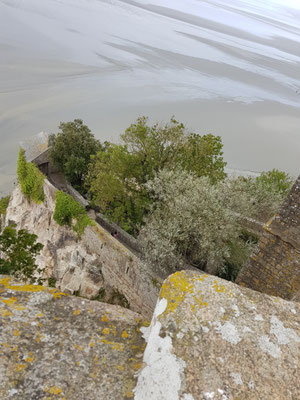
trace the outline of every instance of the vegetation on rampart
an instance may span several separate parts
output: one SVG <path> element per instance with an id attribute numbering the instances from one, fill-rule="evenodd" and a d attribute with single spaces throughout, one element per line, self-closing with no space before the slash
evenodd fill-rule
<path id="1" fill-rule="evenodd" d="M 32 200 L 38 204 L 44 202 L 44 192 L 43 188 L 45 176 L 42 174 L 35 164 L 26 161 L 25 152 L 21 147 L 19 153 L 17 168 L 17 172 L 19 184 L 22 192 L 28 200 Z"/>
<path id="2" fill-rule="evenodd" d="M 263 222 L 268 220 L 278 209 L 291 187 L 292 179 L 282 171 L 274 170 L 263 173 L 257 178 L 227 177 L 224 171 L 226 163 L 223 159 L 223 145 L 220 137 L 209 134 L 201 135 L 187 130 L 184 125 L 172 117 L 168 123 L 149 125 L 147 117 L 139 117 L 120 137 L 120 145 L 107 142 L 103 144 L 96 140 L 88 127 L 80 120 L 60 124 L 60 133 L 50 136 L 51 154 L 52 160 L 64 173 L 71 184 L 90 199 L 90 204 L 107 216 L 110 220 L 120 225 L 124 230 L 140 239 L 144 243 L 146 260 L 160 269 L 175 270 L 189 264 L 233 280 L 242 266 L 247 259 L 255 244 L 251 235 L 247 235 L 237 219 L 238 215 L 257 219 Z M 92 224 L 84 208 L 70 196 L 62 192 L 57 192 L 54 219 L 61 225 L 68 224 L 81 236 L 86 226 Z M 21 158 L 19 170 L 22 178 L 23 163 Z"/>
<path id="3" fill-rule="evenodd" d="M 61 191 L 57 191 L 56 196 L 55 209 L 53 217 L 56 222 L 61 226 L 65 225 L 72 226 L 73 229 L 77 234 L 79 238 L 84 232 L 85 228 L 89 225 L 93 225 L 94 221 L 89 218 L 86 212 L 85 208 L 76 201 L 69 195 Z"/>

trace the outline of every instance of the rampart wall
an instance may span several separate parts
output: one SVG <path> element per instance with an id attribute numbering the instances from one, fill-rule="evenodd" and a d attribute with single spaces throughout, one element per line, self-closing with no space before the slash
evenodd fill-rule
<path id="1" fill-rule="evenodd" d="M 237 278 L 236 283 L 270 295 L 278 296 L 288 300 L 299 298 L 300 286 L 300 175 L 292 188 L 286 200 L 280 209 L 279 213 L 274 216 L 268 223 L 264 225 L 264 232 L 259 242 L 258 246 L 252 255 L 249 262 L 243 268 Z"/>

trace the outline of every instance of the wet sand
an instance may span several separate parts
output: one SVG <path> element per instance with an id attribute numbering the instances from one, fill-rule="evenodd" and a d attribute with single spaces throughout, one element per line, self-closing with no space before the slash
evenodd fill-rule
<path id="1" fill-rule="evenodd" d="M 116 2 L 80 0 L 60 3 L 59 16 L 56 2 L 48 0 L 42 6 L 35 0 L 27 0 L 25 9 L 19 9 L 20 2 L 0 0 L 0 196 L 10 189 L 15 173 L 19 142 L 41 131 L 56 132 L 60 121 L 82 118 L 99 139 L 117 141 L 120 134 L 140 115 L 148 115 L 151 122 L 166 121 L 173 115 L 195 132 L 221 135 L 224 145 L 224 157 L 230 168 L 257 171 L 279 168 L 296 176 L 300 170 L 300 55 L 299 51 L 300 25 L 300 10 L 282 8 L 279 18 L 276 8 L 264 11 L 256 1 L 252 8 L 243 1 L 233 1 L 229 7 L 226 1 L 197 2 L 188 0 L 186 10 L 180 9 L 182 3 L 154 0 L 150 6 L 145 0 Z M 173 4 L 172 9 L 162 5 Z M 73 15 L 69 16 L 71 6 Z"/>

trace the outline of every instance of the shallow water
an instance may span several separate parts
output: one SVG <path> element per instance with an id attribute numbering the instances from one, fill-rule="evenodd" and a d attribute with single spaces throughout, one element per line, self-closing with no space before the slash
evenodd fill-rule
<path id="1" fill-rule="evenodd" d="M 195 132 L 221 134 L 224 144 L 224 156 L 231 168 L 259 171 L 277 167 L 295 175 L 299 174 L 300 134 L 300 53 L 299 49 L 300 29 L 300 3 L 276 0 L 261 4 L 260 0 L 244 1 L 155 0 L 119 1 L 97 0 L 45 0 L 41 3 L 37 0 L 0 0 L 0 192 L 7 191 L 14 176 L 19 142 L 40 131 L 56 132 L 59 122 L 81 117 L 99 139 L 115 140 L 138 115 L 148 115 L 152 121 L 167 121 L 173 114 Z"/>

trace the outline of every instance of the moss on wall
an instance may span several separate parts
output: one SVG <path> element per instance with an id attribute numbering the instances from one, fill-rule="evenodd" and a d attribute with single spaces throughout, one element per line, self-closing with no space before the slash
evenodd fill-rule
<path id="1" fill-rule="evenodd" d="M 45 177 L 39 170 L 35 164 L 26 162 L 25 151 L 20 147 L 17 169 L 18 180 L 20 185 L 21 190 L 28 200 L 32 200 L 38 204 L 42 203 L 45 197 L 43 187 Z"/>

